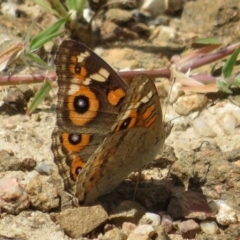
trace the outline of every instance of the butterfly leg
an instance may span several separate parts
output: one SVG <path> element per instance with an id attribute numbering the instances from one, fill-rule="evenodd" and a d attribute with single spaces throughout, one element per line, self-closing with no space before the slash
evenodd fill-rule
<path id="1" fill-rule="evenodd" d="M 137 189 L 139 185 L 140 181 L 141 183 L 142 173 L 142 169 L 139 169 L 139 170 L 136 183 L 134 191 L 133 200 L 134 202 L 136 195 Z"/>

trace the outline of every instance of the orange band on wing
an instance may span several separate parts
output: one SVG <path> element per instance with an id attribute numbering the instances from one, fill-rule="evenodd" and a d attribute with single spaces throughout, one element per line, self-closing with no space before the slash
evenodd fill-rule
<path id="1" fill-rule="evenodd" d="M 151 128 L 152 124 L 156 121 L 157 117 L 156 115 L 157 114 L 153 115 L 145 125 L 147 128 Z"/>
<path id="2" fill-rule="evenodd" d="M 145 120 L 150 117 L 152 113 L 155 109 L 154 105 L 150 105 L 143 114 L 143 119 Z"/>
<path id="3" fill-rule="evenodd" d="M 155 105 L 150 105 L 152 106 L 149 106 L 143 114 L 143 119 L 145 123 L 145 126 L 148 128 L 150 128 L 152 124 L 156 121 L 157 117 L 155 113 L 154 115 L 153 113 L 155 110 Z"/>
<path id="4" fill-rule="evenodd" d="M 85 162 L 81 160 L 79 156 L 74 156 L 72 160 L 71 168 L 70 172 L 71 170 L 71 175 L 73 179 L 74 180 L 76 181 L 78 176 L 77 171 L 79 170 L 77 169 L 82 169 L 86 164 Z"/>
<path id="5" fill-rule="evenodd" d="M 71 64 L 69 65 L 69 69 L 72 74 L 73 74 L 74 78 L 80 80 L 78 81 L 83 82 L 85 80 L 87 73 L 88 73 L 86 68 L 80 65 L 77 61 L 77 56 L 72 56 L 71 59 Z M 79 64 L 80 72 L 78 73 L 76 73 L 76 68 L 77 64 Z"/>
<path id="6" fill-rule="evenodd" d="M 70 134 L 66 132 L 65 131 L 62 135 L 62 143 L 65 149 L 66 149 L 70 152 L 79 152 L 81 150 L 89 143 L 90 139 L 90 135 L 88 134 L 81 134 L 81 141 L 77 144 L 71 144 L 69 141 L 69 136 Z"/>
<path id="7" fill-rule="evenodd" d="M 116 88 L 118 89 L 112 90 L 109 92 L 107 98 L 108 96 L 108 100 L 111 105 L 116 106 L 119 102 L 125 95 L 125 92 L 120 88 Z"/>
<path id="8" fill-rule="evenodd" d="M 79 126 L 83 126 L 95 118 L 98 112 L 99 108 L 99 101 L 96 96 L 90 89 L 86 87 L 81 85 L 80 90 L 76 92 L 68 98 L 68 103 L 69 117 L 72 123 Z M 89 107 L 87 111 L 81 114 L 75 111 L 73 103 L 74 103 L 75 96 L 76 97 L 80 95 L 85 96 L 88 98 L 89 102 Z"/>

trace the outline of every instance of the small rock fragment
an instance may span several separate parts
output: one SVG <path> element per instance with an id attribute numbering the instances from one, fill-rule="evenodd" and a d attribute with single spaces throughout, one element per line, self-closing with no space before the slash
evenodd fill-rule
<path id="1" fill-rule="evenodd" d="M 0 179 L 0 211 L 2 212 L 6 212 L 10 214 L 17 214 L 23 210 L 23 209 L 27 209 L 29 207 L 30 203 L 28 195 L 25 190 L 20 184 L 16 178 L 2 178 L 4 179 Z"/>
<path id="2" fill-rule="evenodd" d="M 174 105 L 174 108 L 176 112 L 180 115 L 185 116 L 189 114 L 194 111 L 198 111 L 202 109 L 207 103 L 208 102 L 208 98 L 204 95 L 200 94 L 192 94 L 194 95 L 186 96 L 187 95 L 179 97 L 177 101 Z"/>
<path id="3" fill-rule="evenodd" d="M 141 7 L 141 11 L 142 11 L 147 14 L 148 14 L 153 17 L 156 17 L 163 14 L 165 10 L 166 4 L 165 6 L 165 1 L 163 0 L 145 0 L 147 1 L 142 1 L 143 3 Z"/>
<path id="4" fill-rule="evenodd" d="M 104 235 L 102 239 L 104 240 L 108 240 L 112 239 L 117 240 L 127 240 L 128 236 L 123 232 L 123 230 L 116 228 L 113 229 L 108 231 L 104 234 Z"/>
<path id="5" fill-rule="evenodd" d="M 216 222 L 208 220 L 206 220 L 201 222 L 200 221 L 200 226 L 202 231 L 207 234 L 215 234 L 219 233 L 219 229 L 216 223 Z"/>
<path id="6" fill-rule="evenodd" d="M 67 209 L 63 211 L 59 214 L 52 214 L 51 216 L 52 220 L 58 222 L 66 234 L 73 238 L 80 238 L 80 237 L 85 235 L 90 232 L 103 223 L 108 219 L 108 216 L 105 210 L 99 205 L 95 206 L 89 207 L 80 207 L 72 209 Z"/>
<path id="7" fill-rule="evenodd" d="M 141 225 L 140 225 L 135 228 L 132 233 L 133 233 L 141 235 L 147 235 L 150 239 L 155 233 L 155 228 L 154 230 L 153 226 L 145 224 Z"/>
<path id="8" fill-rule="evenodd" d="M 130 233 L 127 239 L 128 240 L 151 240 L 148 236 L 144 234 L 144 235 L 137 233 Z"/>
<path id="9" fill-rule="evenodd" d="M 199 231 L 200 233 L 200 228 L 199 224 L 197 224 L 194 220 L 190 219 L 191 220 L 184 221 L 178 224 L 178 227 L 180 231 L 183 238 L 191 239 L 195 238 L 195 236 Z"/>
<path id="10" fill-rule="evenodd" d="M 51 175 L 52 171 L 52 165 L 47 163 L 44 162 L 46 161 L 42 161 L 40 164 L 35 167 L 35 170 L 39 172 L 41 174 Z"/>
<path id="11" fill-rule="evenodd" d="M 206 197 L 202 194 L 197 192 L 189 191 L 191 190 L 173 195 L 168 206 L 167 212 L 173 219 L 186 218 L 196 218 L 202 220 L 206 219 L 208 217 L 213 217 L 215 216 L 212 210 L 209 206 L 207 202 Z"/>
<path id="12" fill-rule="evenodd" d="M 144 213 L 146 214 L 140 219 L 139 224 L 151 224 L 153 227 L 156 226 L 160 225 L 161 219 L 159 215 L 157 214 L 146 212 L 148 213 Z"/>
<path id="13" fill-rule="evenodd" d="M 13 155 L 6 150 L 0 150 L 0 172 L 9 171 L 17 171 L 22 170 L 22 164 L 18 159 L 18 158 Z"/>
<path id="14" fill-rule="evenodd" d="M 33 207 L 40 210 L 44 212 L 47 212 L 52 209 L 59 207 L 60 201 L 58 195 L 57 188 L 47 179 L 43 180 L 43 178 L 39 178 L 38 176 L 31 179 L 26 188 L 27 191 L 29 195 L 29 198 Z"/>
<path id="15" fill-rule="evenodd" d="M 34 159 L 30 158 L 25 158 L 22 162 L 22 167 L 28 171 L 30 171 L 34 169 L 36 165 L 36 161 Z"/>
<path id="16" fill-rule="evenodd" d="M 227 226 L 233 223 L 237 223 L 238 221 L 237 217 L 236 212 L 223 201 L 221 200 L 215 200 L 214 202 L 217 204 L 218 208 L 218 213 L 216 215 L 216 219 L 219 224 L 223 226 Z"/>
<path id="17" fill-rule="evenodd" d="M 162 221 L 161 224 L 166 232 L 169 233 L 173 228 L 173 218 L 172 220 L 171 216 L 167 215 L 163 215 L 162 217 Z"/>
<path id="18" fill-rule="evenodd" d="M 155 227 L 156 235 L 155 233 L 156 237 L 153 239 L 156 240 L 170 240 L 170 239 L 166 233 L 163 226 L 159 225 L 161 226 L 157 226 Z"/>
<path id="19" fill-rule="evenodd" d="M 128 234 L 132 232 L 136 227 L 136 225 L 130 222 L 124 222 L 122 226 L 122 230 L 126 233 Z"/>

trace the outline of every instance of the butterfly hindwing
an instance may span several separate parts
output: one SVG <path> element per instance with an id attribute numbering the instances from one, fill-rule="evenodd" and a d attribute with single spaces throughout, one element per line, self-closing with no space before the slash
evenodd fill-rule
<path id="1" fill-rule="evenodd" d="M 120 184 L 131 172 L 136 171 L 149 164 L 160 150 L 164 142 L 165 136 L 162 127 L 162 112 L 156 88 L 151 79 L 146 75 L 138 75 L 131 84 L 128 90 L 118 117 L 110 132 L 106 137 L 104 141 L 89 160 L 82 172 L 78 176 L 76 196 L 82 203 L 87 204 L 93 201 L 99 197 L 110 192 Z"/>

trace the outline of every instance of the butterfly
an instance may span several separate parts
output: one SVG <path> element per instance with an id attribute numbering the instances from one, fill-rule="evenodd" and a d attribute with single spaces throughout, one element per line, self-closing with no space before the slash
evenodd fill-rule
<path id="1" fill-rule="evenodd" d="M 161 150 L 166 136 L 162 121 L 162 111 L 156 87 L 151 78 L 145 74 L 137 75 L 128 86 L 106 62 L 83 44 L 72 40 L 65 40 L 60 46 L 57 52 L 55 60 L 58 87 L 56 111 L 57 116 L 55 129 L 52 134 L 52 150 L 54 159 L 64 183 L 65 190 L 78 199 L 79 203 L 87 205 L 95 201 L 98 197 L 109 193 L 119 185 L 131 172 L 139 170 L 148 165 Z"/>

